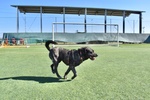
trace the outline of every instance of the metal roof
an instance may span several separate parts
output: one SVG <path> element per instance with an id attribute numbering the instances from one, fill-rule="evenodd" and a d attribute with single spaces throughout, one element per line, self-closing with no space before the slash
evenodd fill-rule
<path id="1" fill-rule="evenodd" d="M 73 14 L 84 15 L 85 13 L 85 9 L 87 9 L 87 15 L 105 15 L 105 10 L 107 10 L 107 16 L 123 16 L 123 11 L 125 11 L 125 15 L 126 17 L 130 15 L 131 14 L 140 14 L 146 11 L 141 11 L 129 10 L 113 9 L 102 8 L 98 8 L 84 7 L 73 7 L 59 6 L 41 6 L 25 5 L 10 5 L 13 7 L 18 7 L 19 11 L 22 13 L 40 13 L 40 8 L 42 7 L 42 13 L 60 14 L 64 13 L 63 12 L 63 8 L 65 8 L 65 14 Z"/>

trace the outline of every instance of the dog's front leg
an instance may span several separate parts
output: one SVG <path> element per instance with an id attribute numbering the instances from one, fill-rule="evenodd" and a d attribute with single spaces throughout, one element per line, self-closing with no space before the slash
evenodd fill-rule
<path id="1" fill-rule="evenodd" d="M 71 68 L 74 75 L 72 78 L 72 81 L 76 76 L 77 78 L 77 74 L 74 66 Z"/>
<path id="2" fill-rule="evenodd" d="M 67 74 L 70 72 L 71 68 L 69 67 L 65 73 L 64 78 L 65 79 L 67 79 Z"/>

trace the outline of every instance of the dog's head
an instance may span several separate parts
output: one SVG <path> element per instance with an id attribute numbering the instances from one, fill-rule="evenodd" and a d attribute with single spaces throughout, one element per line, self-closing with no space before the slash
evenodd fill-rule
<path id="1" fill-rule="evenodd" d="M 99 56 L 94 52 L 94 50 L 89 47 L 83 47 L 79 49 L 78 50 L 84 59 L 85 60 L 89 59 L 90 57 L 91 60 L 95 60 L 95 57 Z"/>

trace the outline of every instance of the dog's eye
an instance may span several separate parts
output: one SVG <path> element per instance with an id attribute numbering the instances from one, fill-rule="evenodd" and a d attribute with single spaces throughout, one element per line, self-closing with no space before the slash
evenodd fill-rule
<path id="1" fill-rule="evenodd" d="M 90 50 L 89 53 L 92 53 Z"/>

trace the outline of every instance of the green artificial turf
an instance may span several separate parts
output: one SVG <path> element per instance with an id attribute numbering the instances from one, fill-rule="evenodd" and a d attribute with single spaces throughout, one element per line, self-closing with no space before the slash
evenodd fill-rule
<path id="1" fill-rule="evenodd" d="M 150 96 L 150 46 L 149 44 L 124 44 L 119 47 L 105 46 L 91 46 L 99 56 L 94 61 L 88 60 L 84 62 L 76 68 L 78 76 L 74 80 L 70 81 L 72 74 L 73 75 L 71 71 L 68 76 L 68 80 L 62 80 L 57 79 L 56 75 L 52 74 L 50 67 L 51 61 L 48 56 L 48 52 L 44 46 L 44 45 L 31 46 L 30 48 L 0 48 L 0 100 L 149 100 Z M 59 71 L 62 76 L 68 68 L 64 63 L 60 63 L 59 67 Z M 64 48 L 73 49 L 77 49 L 78 47 L 73 46 L 69 46 Z"/>

